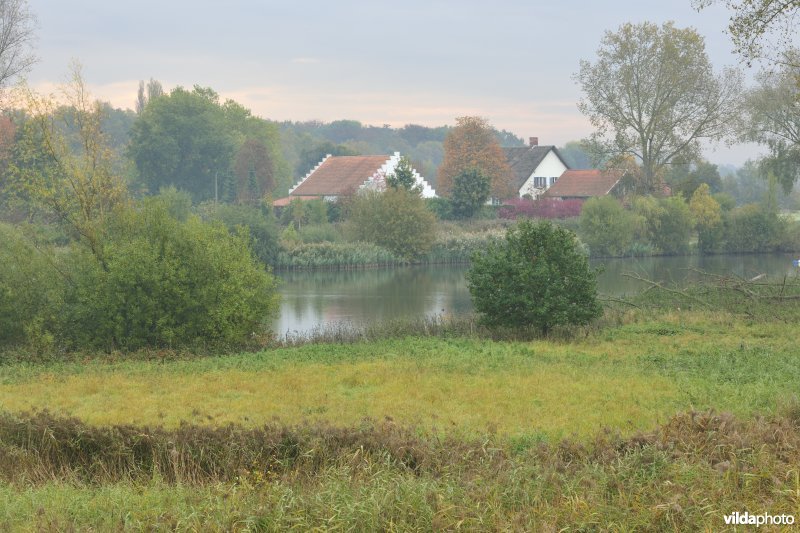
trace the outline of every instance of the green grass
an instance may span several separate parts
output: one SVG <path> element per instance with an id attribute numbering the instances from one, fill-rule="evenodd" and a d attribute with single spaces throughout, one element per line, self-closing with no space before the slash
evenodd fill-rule
<path id="1" fill-rule="evenodd" d="M 257 425 L 276 420 L 289 424 L 310 420 L 348 426 L 366 417 L 380 420 L 388 416 L 399 423 L 443 431 L 455 429 L 468 436 L 492 430 L 505 435 L 541 434 L 554 438 L 572 435 L 587 436 L 606 426 L 629 433 L 649 427 L 681 410 L 714 408 L 745 416 L 758 412 L 771 412 L 783 398 L 800 390 L 795 324 L 757 323 L 730 316 L 687 312 L 662 314 L 656 319 L 633 318 L 628 324 L 590 332 L 587 337 L 570 341 L 499 342 L 473 338 L 402 338 L 350 344 L 317 344 L 229 356 L 165 361 L 78 362 L 42 364 L 12 364 L 0 367 L 0 410 L 15 412 L 44 409 L 99 425 L 129 423 L 175 427 L 183 421 L 214 426 L 230 423 Z"/>
<path id="2" fill-rule="evenodd" d="M 710 310 L 668 310 L 670 306 L 610 312 L 599 325 L 548 339 L 495 341 L 474 336 L 410 337 L 309 344 L 217 357 L 174 356 L 126 359 L 123 353 L 42 363 L 8 362 L 0 366 L 0 525 L 0 530 L 257 530 L 434 530 L 445 529 L 547 531 L 570 530 L 722 530 L 724 514 L 736 511 L 800 514 L 800 411 L 796 398 L 800 387 L 796 321 L 771 315 L 752 317 L 752 306 L 736 314 Z"/>

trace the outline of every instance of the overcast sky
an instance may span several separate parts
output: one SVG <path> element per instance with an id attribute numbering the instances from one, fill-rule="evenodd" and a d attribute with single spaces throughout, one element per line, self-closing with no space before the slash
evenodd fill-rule
<path id="1" fill-rule="evenodd" d="M 739 64 L 724 29 L 729 15 L 722 7 L 695 13 L 688 0 L 611 0 L 602 2 L 574 0 L 497 0 L 493 1 L 409 0 L 399 2 L 352 0 L 259 1 L 219 0 L 117 2 L 112 0 L 28 0 L 39 21 L 37 52 L 40 60 L 28 77 L 31 84 L 43 88 L 64 79 L 71 59 L 79 60 L 95 96 L 118 107 L 133 108 L 139 79 L 156 78 L 168 89 L 177 86 L 205 85 L 249 107 L 258 116 L 275 120 L 354 119 L 366 124 L 400 126 L 411 123 L 433 126 L 453 124 L 456 116 L 477 115 L 524 138 L 538 136 L 541 144 L 560 144 L 589 135 L 592 128 L 575 107 L 582 94 L 572 79 L 580 59 L 593 60 L 603 33 L 629 21 L 675 22 L 678 27 L 694 26 L 705 38 L 707 51 L 715 67 Z M 706 153 L 712 162 L 740 164 L 756 154 L 753 147 L 742 147 Z"/>

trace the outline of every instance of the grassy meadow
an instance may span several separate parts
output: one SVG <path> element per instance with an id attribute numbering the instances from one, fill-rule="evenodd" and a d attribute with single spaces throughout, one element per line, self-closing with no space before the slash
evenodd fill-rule
<path id="1" fill-rule="evenodd" d="M 568 337 L 522 341 L 460 336 L 386 338 L 347 344 L 307 344 L 225 356 L 144 358 L 135 360 L 103 355 L 58 362 L 7 362 L 0 367 L 0 530 L 123 529 L 231 530 L 337 529 L 374 530 L 488 529 L 537 530 L 723 529 L 722 514 L 735 511 L 800 513 L 800 411 L 796 320 L 761 319 L 721 311 L 633 309 L 616 314 L 601 327 L 585 328 Z"/>

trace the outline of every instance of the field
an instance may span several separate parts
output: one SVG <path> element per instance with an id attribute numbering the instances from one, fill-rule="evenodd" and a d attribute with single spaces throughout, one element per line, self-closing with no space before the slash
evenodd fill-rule
<path id="1" fill-rule="evenodd" d="M 500 341 L 469 337 L 388 339 L 350 344 L 313 344 L 219 357 L 124 360 L 94 356 L 85 361 L 4 364 L 0 374 L 0 506 L 0 529 L 247 529 L 538 529 L 722 529 L 722 514 L 738 511 L 800 514 L 800 423 L 797 325 L 793 321 L 757 320 L 723 312 L 675 311 L 630 311 L 619 316 L 616 324 L 586 330 L 566 340 Z"/>

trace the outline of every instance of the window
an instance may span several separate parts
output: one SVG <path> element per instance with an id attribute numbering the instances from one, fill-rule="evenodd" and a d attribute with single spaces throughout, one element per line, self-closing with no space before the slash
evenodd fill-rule
<path id="1" fill-rule="evenodd" d="M 534 177 L 534 187 L 537 188 L 545 188 L 547 185 L 547 178 L 543 177 Z"/>

